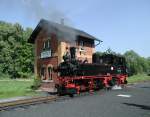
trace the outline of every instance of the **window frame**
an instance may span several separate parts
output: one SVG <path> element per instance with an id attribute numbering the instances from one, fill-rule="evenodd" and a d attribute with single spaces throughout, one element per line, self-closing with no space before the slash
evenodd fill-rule
<path id="1" fill-rule="evenodd" d="M 44 41 L 43 48 L 43 50 L 47 50 L 51 48 L 50 44 L 51 38 L 52 37 L 48 37 L 48 39 Z"/>
<path id="2" fill-rule="evenodd" d="M 79 41 L 79 47 L 80 45 L 82 49 L 84 46 L 84 41 L 82 40 Z"/>

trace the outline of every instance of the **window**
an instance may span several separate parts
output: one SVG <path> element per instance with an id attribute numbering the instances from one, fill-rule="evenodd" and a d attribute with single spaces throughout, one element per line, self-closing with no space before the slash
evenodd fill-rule
<path id="1" fill-rule="evenodd" d="M 79 41 L 80 51 L 84 51 L 84 41 L 80 40 L 82 41 Z"/>
<path id="2" fill-rule="evenodd" d="M 90 45 L 90 47 L 94 47 L 94 42 L 91 42 Z"/>
<path id="3" fill-rule="evenodd" d="M 80 55 L 83 54 L 85 55 L 85 47 L 84 49 L 85 42 L 82 40 L 79 41 L 79 47 L 80 45 L 79 49 Z"/>
<path id="4" fill-rule="evenodd" d="M 84 43 L 85 42 L 81 41 L 79 42 L 79 46 L 84 47 Z"/>
<path id="5" fill-rule="evenodd" d="M 44 43 L 44 45 L 43 49 L 49 49 L 50 47 L 50 40 L 52 39 L 48 38 Z"/>
<path id="6" fill-rule="evenodd" d="M 44 42 L 43 47 L 43 49 L 42 49 L 40 58 L 47 58 L 52 56 L 52 51 L 50 45 L 51 39 L 49 38 Z"/>

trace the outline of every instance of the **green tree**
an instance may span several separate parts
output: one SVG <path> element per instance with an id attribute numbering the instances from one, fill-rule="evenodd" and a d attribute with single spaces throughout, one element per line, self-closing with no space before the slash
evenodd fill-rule
<path id="1" fill-rule="evenodd" d="M 137 53 L 132 50 L 125 52 L 125 54 L 124 55 L 127 61 L 128 66 L 130 70 L 131 74 L 143 73 L 148 71 L 149 67 L 149 65 L 147 59 L 138 55 Z"/>
<path id="2" fill-rule="evenodd" d="M 0 74 L 6 74 L 8 75 L 12 78 L 27 77 L 28 75 L 29 74 L 33 72 L 33 47 L 32 45 L 27 43 L 27 40 L 32 32 L 32 28 L 28 28 L 24 30 L 21 25 L 17 23 L 13 25 L 13 24 L 0 21 Z"/>

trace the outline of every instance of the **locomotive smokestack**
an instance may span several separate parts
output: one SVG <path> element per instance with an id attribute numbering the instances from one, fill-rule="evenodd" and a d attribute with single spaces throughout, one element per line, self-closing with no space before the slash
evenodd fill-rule
<path id="1" fill-rule="evenodd" d="M 75 59 L 76 57 L 76 48 L 74 47 L 70 47 L 70 51 L 71 59 Z"/>

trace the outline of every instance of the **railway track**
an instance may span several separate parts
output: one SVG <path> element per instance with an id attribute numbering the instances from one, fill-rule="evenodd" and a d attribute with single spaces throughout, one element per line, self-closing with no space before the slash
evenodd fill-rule
<path id="1" fill-rule="evenodd" d="M 0 111 L 9 109 L 17 107 L 25 106 L 35 104 L 37 104 L 49 102 L 57 100 L 58 96 L 45 96 L 43 97 L 36 97 L 25 99 L 24 99 L 13 101 L 0 103 Z"/>
<path id="2" fill-rule="evenodd" d="M 38 104 L 46 103 L 54 101 L 59 101 L 69 99 L 71 99 L 71 97 L 67 96 L 58 96 L 54 95 L 53 97 L 52 95 L 50 96 L 36 97 L 34 97 L 26 99 L 17 100 L 8 102 L 4 102 L 0 103 L 0 111 L 8 110 L 10 109 L 22 107 L 27 106 Z M 79 95 L 74 96 L 76 97 L 80 97 L 83 96 L 90 95 L 89 93 L 83 93 Z"/>
<path id="3" fill-rule="evenodd" d="M 24 99 L 17 100 L 8 102 L 4 102 L 0 103 L 0 111 L 1 111 L 17 108 L 27 106 L 39 104 L 46 103 L 54 101 L 59 101 L 71 99 L 73 98 L 69 96 L 64 96 L 50 95 L 51 96 L 36 97 L 35 97 Z M 80 94 L 74 95 L 74 97 L 77 97 L 75 98 L 80 97 L 87 96 L 96 94 L 96 93 L 100 91 L 95 91 L 95 92 L 92 93 L 92 94 L 88 92 L 84 92 Z M 102 90 L 99 92 L 102 92 L 99 94 L 103 94 L 106 90 Z"/>

